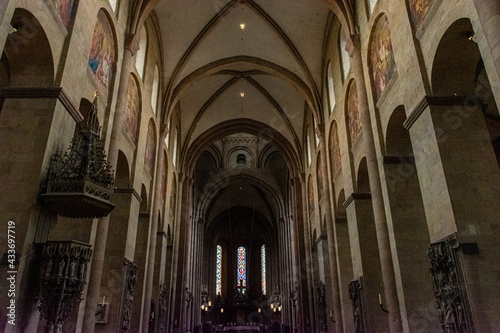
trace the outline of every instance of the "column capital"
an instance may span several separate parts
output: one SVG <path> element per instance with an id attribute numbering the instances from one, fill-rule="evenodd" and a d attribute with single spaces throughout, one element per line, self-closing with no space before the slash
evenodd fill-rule
<path id="1" fill-rule="evenodd" d="M 346 41 L 347 41 L 345 49 L 352 58 L 353 56 L 353 54 L 360 51 L 361 50 L 360 41 L 360 35 L 358 34 L 352 34 L 354 35 L 349 35 L 349 36 Z"/>
<path id="2" fill-rule="evenodd" d="M 124 48 L 132 53 L 132 56 L 134 56 L 139 49 L 139 41 L 136 34 L 127 33 L 126 35 L 125 33 L 125 39 Z"/>
<path id="3" fill-rule="evenodd" d="M 293 170 L 290 174 L 291 181 L 295 183 L 295 182 L 299 183 L 303 183 L 305 178 L 305 174 L 304 173 L 297 170 Z"/>
<path id="4" fill-rule="evenodd" d="M 315 131 L 316 135 L 320 138 L 320 140 L 324 138 L 325 136 L 325 125 L 323 123 L 316 125 Z"/>

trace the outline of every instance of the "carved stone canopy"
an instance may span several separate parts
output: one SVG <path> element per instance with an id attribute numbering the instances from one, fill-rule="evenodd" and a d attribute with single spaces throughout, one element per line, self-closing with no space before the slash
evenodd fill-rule
<path id="1" fill-rule="evenodd" d="M 41 268 L 39 278 L 39 287 L 40 291 L 39 306 L 42 317 L 46 319 L 46 323 L 44 332 L 50 332 L 61 333 L 64 322 L 68 319 L 75 308 L 82 298 L 83 289 L 86 283 L 87 266 L 92 254 L 91 245 L 74 241 L 63 241 L 61 242 L 47 242 L 43 248 Z"/>
<path id="2" fill-rule="evenodd" d="M 106 216 L 113 210 L 114 206 L 109 200 L 113 189 L 113 175 L 111 171 L 111 167 L 107 162 L 104 147 L 104 141 L 100 137 L 100 128 L 97 113 L 97 95 L 90 110 L 83 120 L 79 125 L 80 131 L 74 135 L 68 151 L 62 156 L 54 155 L 51 162 L 46 193 L 42 195 L 46 207 L 60 215 L 72 218 L 96 218 Z"/>

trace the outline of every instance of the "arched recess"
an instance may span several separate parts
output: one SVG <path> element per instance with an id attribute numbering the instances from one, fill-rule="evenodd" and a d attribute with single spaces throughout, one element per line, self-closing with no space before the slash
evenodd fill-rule
<path id="1" fill-rule="evenodd" d="M 210 182 L 200 193 L 200 200 L 197 206 L 197 215 L 203 217 L 207 217 L 208 212 L 213 206 L 214 200 L 218 199 L 224 190 L 238 181 L 243 181 L 247 184 L 251 185 L 258 190 L 259 197 L 262 197 L 266 205 L 267 210 L 270 212 L 270 216 L 275 218 L 279 216 L 284 216 L 285 212 L 285 203 L 284 199 L 280 194 L 277 189 L 257 177 L 241 173 L 236 175 L 220 178 L 216 183 Z"/>
<path id="2" fill-rule="evenodd" d="M 334 120 L 330 128 L 330 135 L 329 144 L 330 160 L 332 173 L 332 177 L 335 179 L 338 174 L 341 174 L 342 166 L 341 154 L 338 133 L 338 129 L 337 122 Z"/>
<path id="3" fill-rule="evenodd" d="M 500 301 L 500 297 L 492 284 L 477 284 L 475 279 L 469 279 L 471 272 L 481 271 L 485 274 L 500 270 L 500 262 L 496 259 L 499 247 L 495 237 L 489 230 L 495 227 L 500 219 L 500 203 L 497 196 L 500 191 L 500 172 L 492 143 L 491 133 L 485 121 L 485 112 L 492 112 L 497 107 L 485 106 L 477 96 L 488 92 L 487 71 L 482 74 L 481 50 L 471 37 L 473 33 L 471 21 L 467 18 L 461 18 L 451 24 L 439 41 L 432 65 L 431 82 L 434 99 L 429 100 L 429 113 L 432 118 L 432 128 L 439 137 L 431 154 L 438 154 L 441 163 L 442 171 L 433 175 L 433 182 L 425 187 L 421 186 L 427 216 L 432 216 L 428 219 L 431 240 L 436 241 L 457 232 L 460 242 L 472 242 L 478 244 L 495 244 L 495 246 L 479 248 L 479 256 L 458 254 L 466 273 L 461 288 L 468 296 L 469 307 L 465 308 L 464 318 L 471 319 L 477 332 L 489 330 L 483 318 L 488 315 L 488 304 Z M 439 187 L 434 184 L 446 184 L 447 195 L 433 195 L 429 205 L 426 191 L 434 191 Z M 487 303 L 473 295 L 489 295 Z M 444 217 L 439 222 L 435 220 L 436 213 Z M 500 321 L 499 314 L 489 320 Z M 428 169 L 434 171 L 435 167 L 427 165 Z M 439 211 L 432 208 L 439 207 Z"/>
<path id="4" fill-rule="evenodd" d="M 216 140 L 228 135 L 238 133 L 245 133 L 264 138 L 275 146 L 282 154 L 290 171 L 302 170 L 302 164 L 299 159 L 297 153 L 291 144 L 285 139 L 283 135 L 268 125 L 249 119 L 236 119 L 222 122 L 210 129 L 206 131 L 191 143 L 189 147 L 183 147 L 183 154 L 179 157 L 181 158 L 180 169 L 184 171 L 188 174 L 192 173 L 197 160 L 203 151 L 212 143 Z"/>
<path id="5" fill-rule="evenodd" d="M 390 213 L 397 252 L 395 273 L 398 278 L 403 297 L 400 298 L 400 307 L 406 322 L 403 326 L 409 325 L 410 331 L 418 330 L 421 326 L 421 320 L 425 318 L 429 323 L 429 327 L 439 327 L 438 316 L 425 315 L 426 306 L 434 301 L 432 289 L 429 283 L 428 260 L 426 255 L 427 247 L 430 242 L 429 234 L 418 176 L 413 157 L 413 152 L 409 132 L 402 126 L 406 119 L 406 113 L 403 106 L 399 106 L 393 112 L 389 120 L 386 132 L 386 154 L 384 158 L 384 169 L 390 208 Z M 419 290 L 418 294 L 413 293 L 414 290 Z M 403 312 L 409 313 L 406 317 Z"/>
<path id="6" fill-rule="evenodd" d="M 123 128 L 127 136 L 131 141 L 135 146 L 139 137 L 139 133 L 141 116 L 141 109 L 142 101 L 139 87 L 141 86 L 137 77 L 131 73 L 129 77 L 127 89 L 127 106 L 125 112 L 125 116 L 123 124 Z"/>
<path id="7" fill-rule="evenodd" d="M 35 240 L 41 243 L 47 241 L 49 231 L 55 220 L 39 203 L 38 196 L 40 188 L 41 178 L 47 174 L 49 158 L 57 146 L 60 150 L 66 149 L 71 137 L 59 138 L 51 127 L 57 107 L 57 99 L 49 96 L 39 99 L 33 99 L 27 94 L 16 96 L 16 88 L 31 87 L 42 96 L 47 89 L 54 86 L 54 59 L 46 33 L 35 14 L 21 8 L 15 8 L 10 24 L 18 30 L 7 35 L 0 60 L 0 86 L 2 90 L 0 94 L 0 152 L 1 160 L 0 185 L 3 195 L 0 201 L 0 215 L 7 221 L 16 221 L 15 236 L 19 241 L 15 250 L 23 260 L 17 261 L 16 268 L 20 270 L 16 280 L 22 287 L 16 289 L 16 302 L 24 307 L 17 307 L 15 323 L 20 326 L 18 331 L 29 331 L 29 327 L 36 327 L 39 315 L 36 309 L 35 288 L 38 284 L 36 268 L 39 268 L 34 245 Z M 8 297 L 1 297 L 0 305 L 4 310 L 10 305 Z M 0 234 L 0 242 L 7 249 L 7 231 Z M 8 318 L 4 315 L 0 322 L 0 331 L 4 331 Z M 7 276 L 4 269 L 0 275 L 3 281 Z"/>
<path id="8" fill-rule="evenodd" d="M 373 26 L 371 34 L 367 57 L 368 61 L 372 90 L 375 103 L 379 100 L 385 90 L 388 86 L 391 80 L 396 74 L 397 71 L 392 44 L 391 35 L 388 19 L 386 14 L 382 12 L 377 18 Z"/>
<path id="9" fill-rule="evenodd" d="M 225 157 L 226 163 L 226 168 L 243 167 L 256 167 L 256 159 L 251 149 L 247 147 L 243 146 L 237 146 L 230 149 L 227 153 Z M 238 163 L 238 156 L 243 154 L 245 158 L 245 163 L 242 164 Z"/>
<path id="10" fill-rule="evenodd" d="M 135 288 L 142 291 L 145 281 L 146 262 L 148 246 L 148 236 L 150 227 L 150 223 L 156 223 L 156 221 L 150 221 L 151 214 L 150 213 L 150 202 L 145 184 L 141 184 L 141 191 L 140 195 L 141 199 L 138 220 L 137 231 L 135 239 L 135 246 L 134 263 L 138 266 L 137 277 Z M 140 297 L 137 297 L 132 304 L 132 316 L 130 330 L 133 331 L 140 331 L 140 321 L 142 304 Z"/>
<path id="11" fill-rule="evenodd" d="M 346 332 L 351 332 L 355 331 L 353 324 L 354 322 L 352 311 L 352 306 L 349 294 L 349 283 L 355 278 L 353 271 L 352 256 L 347 215 L 346 209 L 343 204 L 346 201 L 344 188 L 339 192 L 335 207 L 335 220 L 336 242 L 336 249 L 338 261 L 338 269 L 340 296 L 343 321 L 344 323 Z"/>
<path id="12" fill-rule="evenodd" d="M 108 99 L 109 92 L 111 92 L 113 88 L 113 83 L 115 78 L 117 53 L 116 32 L 111 22 L 113 22 L 108 12 L 101 8 L 97 14 L 97 20 L 95 25 L 88 58 L 88 65 L 89 69 L 93 75 L 99 93 Z"/>
<path id="13" fill-rule="evenodd" d="M 144 165 L 146 170 L 148 171 L 152 178 L 154 172 L 156 159 L 156 145 L 157 145 L 155 124 L 153 118 L 151 118 L 148 124 L 148 128 L 147 132 L 145 152 L 144 159 Z"/>
<path id="14" fill-rule="evenodd" d="M 377 235 L 375 227 L 373 208 L 370 192 L 369 178 L 367 166 L 366 157 L 362 157 L 357 170 L 357 180 L 356 184 L 357 192 L 353 194 L 354 203 L 358 234 L 362 272 L 363 284 L 363 289 L 361 292 L 363 296 L 363 312 L 365 328 L 367 332 L 378 331 L 389 331 L 387 315 L 379 309 L 378 294 L 383 294 L 383 285 L 380 258 L 378 246 Z"/>
<path id="15" fill-rule="evenodd" d="M 148 45 L 148 35 L 147 31 L 146 24 L 144 24 L 140 32 L 139 47 L 138 51 L 136 53 L 135 65 L 138 74 L 141 79 L 144 77 L 144 73 L 146 62 L 147 51 Z"/>
<path id="16" fill-rule="evenodd" d="M 257 300 L 262 299 L 260 255 L 260 248 L 262 244 L 266 244 L 267 255 L 274 262 L 278 262 L 278 254 L 279 250 L 276 229 L 272 226 L 276 221 L 270 221 L 263 215 L 249 207 L 236 206 L 221 212 L 205 225 L 205 250 L 205 262 L 211 263 L 203 268 L 204 284 L 208 285 L 211 298 L 215 300 L 215 245 L 221 245 L 223 250 L 222 265 L 222 297 L 229 301 L 234 292 L 234 288 L 237 284 L 236 273 L 236 251 L 239 246 L 246 247 L 247 275 L 247 291 L 249 299 Z M 226 318 L 237 317 L 230 312 L 234 310 L 230 306 L 224 309 Z M 267 278 L 277 284 L 278 278 L 271 269 Z M 251 305 L 253 311 L 257 310 L 257 303 Z"/>
<path id="17" fill-rule="evenodd" d="M 52 86 L 54 83 L 54 62 L 49 42 L 47 37 L 43 28 L 35 16 L 30 12 L 21 8 L 17 8 L 14 12 L 11 22 L 11 26 L 18 30 L 9 34 L 5 43 L 2 56 L 2 70 L 4 86 L 16 87 L 29 86 Z M 37 73 L 34 77 L 33 73 Z"/>
<path id="18" fill-rule="evenodd" d="M 345 105 L 346 103 L 346 114 L 345 118 L 349 136 L 349 141 L 352 148 L 356 143 L 362 131 L 362 126 L 359 108 L 359 102 L 357 93 L 356 80 L 351 80 L 348 87 L 347 91 L 346 100 Z"/>
<path id="19" fill-rule="evenodd" d="M 129 188 L 130 186 L 130 174 L 129 170 L 130 170 L 128 161 L 124 153 L 120 150 L 118 153 L 118 158 L 116 167 L 115 176 L 114 186 L 117 188 Z"/>

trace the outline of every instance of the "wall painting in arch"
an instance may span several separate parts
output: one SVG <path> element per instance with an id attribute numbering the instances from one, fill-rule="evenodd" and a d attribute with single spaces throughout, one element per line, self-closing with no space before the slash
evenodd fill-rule
<path id="1" fill-rule="evenodd" d="M 161 195 L 164 200 L 166 198 L 167 180 L 168 168 L 167 163 L 167 158 L 165 154 L 164 155 L 164 159 L 163 172 L 162 174 L 160 187 L 161 189 Z"/>
<path id="2" fill-rule="evenodd" d="M 339 142 L 337 124 L 335 121 L 332 126 L 331 136 L 330 147 L 332 166 L 332 174 L 335 176 L 337 172 L 341 169 L 341 156 Z"/>
<path id="3" fill-rule="evenodd" d="M 104 12 L 100 10 L 97 16 L 97 20 L 94 31 L 91 44 L 88 62 L 89 67 L 93 74 L 97 83 L 99 90 L 103 93 L 107 95 L 111 80 L 115 71 L 114 72 L 115 58 L 115 52 L 114 41 L 110 23 Z"/>
<path id="4" fill-rule="evenodd" d="M 434 1 L 435 0 L 409 0 L 411 18 L 413 23 L 416 28 L 418 28 L 424 20 L 428 12 L 429 8 L 430 8 Z"/>
<path id="5" fill-rule="evenodd" d="M 146 142 L 144 162 L 147 169 L 150 173 L 152 175 L 154 167 L 155 162 L 156 148 L 156 141 L 155 128 L 152 121 L 150 121 L 148 127 L 147 137 Z"/>
<path id="6" fill-rule="evenodd" d="M 391 39 L 391 34 L 386 14 L 378 18 L 372 33 L 368 57 L 369 57 L 369 63 L 371 74 L 373 92 L 376 100 L 378 100 L 392 77 L 396 72 L 396 67 Z"/>
<path id="7" fill-rule="evenodd" d="M 361 131 L 361 121 L 359 111 L 358 99 L 356 83 L 354 81 L 350 87 L 348 92 L 347 107 L 347 119 L 351 144 L 353 144 L 358 137 Z"/>
<path id="8" fill-rule="evenodd" d="M 313 177 L 309 176 L 308 187 L 308 205 L 310 218 L 315 209 L 314 198 L 313 186 L 312 182 L 312 178 Z"/>
<path id="9" fill-rule="evenodd" d="M 316 168 L 317 172 L 317 179 L 318 185 L 317 183 L 318 189 L 319 198 L 321 201 L 321 197 L 322 199 L 324 193 L 323 190 L 323 184 L 322 165 L 322 157 L 320 153 L 318 156 Z"/>
<path id="10" fill-rule="evenodd" d="M 73 22 L 74 17 L 78 3 L 78 0 L 52 0 L 54 7 L 58 10 L 59 16 L 62 22 L 66 29 L 70 28 Z"/>
<path id="11" fill-rule="evenodd" d="M 137 84 L 133 77 L 130 74 L 129 78 L 127 92 L 127 104 L 125 112 L 125 117 L 123 125 L 125 131 L 131 139 L 135 144 L 137 143 L 139 128 L 140 103 Z"/>

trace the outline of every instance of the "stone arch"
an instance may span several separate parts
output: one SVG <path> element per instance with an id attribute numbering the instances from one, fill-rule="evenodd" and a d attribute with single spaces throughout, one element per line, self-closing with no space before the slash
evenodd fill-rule
<path id="1" fill-rule="evenodd" d="M 206 131 L 193 141 L 189 147 L 185 147 L 181 156 L 181 170 L 185 171 L 189 174 L 191 174 L 198 158 L 201 154 L 211 143 L 220 138 L 231 134 L 242 133 L 246 133 L 264 138 L 274 145 L 283 155 L 290 171 L 298 170 L 302 170 L 302 164 L 295 150 L 289 142 L 284 138 L 282 134 L 265 124 L 249 119 L 237 119 L 222 122 Z"/>
<path id="2" fill-rule="evenodd" d="M 116 164 L 115 179 L 114 186 L 118 188 L 129 188 L 130 186 L 130 172 L 129 163 L 126 156 L 125 155 L 121 150 L 119 150 L 118 155 L 117 166 Z"/>
<path id="3" fill-rule="evenodd" d="M 231 148 L 226 154 L 225 158 L 227 165 L 228 168 L 236 167 L 251 166 L 255 167 L 256 165 L 256 158 L 253 153 L 252 150 L 247 147 L 243 146 L 238 146 Z M 244 155 L 245 161 L 244 165 L 241 165 L 237 163 L 237 159 L 240 154 Z"/>
<path id="4" fill-rule="evenodd" d="M 388 218 L 393 230 L 397 255 L 392 259 L 397 262 L 395 272 L 401 281 L 397 281 L 406 296 L 410 294 L 412 290 L 419 290 L 419 293 L 400 300 L 400 306 L 403 313 L 408 309 L 413 309 L 415 317 L 421 317 L 425 315 L 422 310 L 434 299 L 428 277 L 426 252 L 430 239 L 418 175 L 413 156 L 413 152 L 409 132 L 402 126 L 406 119 L 406 114 L 404 106 L 398 106 L 393 112 L 389 120 L 386 133 L 386 155 L 384 159 L 385 183 L 387 187 L 388 202 L 390 209 Z M 437 316 L 428 316 L 429 323 L 435 328 L 439 325 Z M 413 320 L 409 320 L 405 317 L 411 330 L 418 330 L 419 324 Z"/>
<path id="5" fill-rule="evenodd" d="M 380 257 L 379 253 L 377 235 L 375 227 L 373 207 L 370 193 L 369 178 L 366 157 L 362 157 L 357 170 L 357 179 L 356 183 L 357 193 L 353 193 L 353 200 L 357 225 L 361 263 L 361 272 L 355 272 L 355 274 L 362 273 L 364 288 L 363 292 L 364 304 L 363 311 L 366 319 L 365 326 L 367 332 L 378 331 L 388 331 L 388 322 L 386 314 L 381 311 L 378 302 L 378 295 L 383 290 L 383 286 Z"/>
<path id="6" fill-rule="evenodd" d="M 54 85 L 54 61 L 51 49 L 46 33 L 37 18 L 32 13 L 25 9 L 17 8 L 14 12 L 11 22 L 11 26 L 17 30 L 9 34 L 5 43 L 1 60 L 3 86 L 17 87 L 30 86 L 38 86 L 42 87 Z"/>
<path id="7" fill-rule="evenodd" d="M 371 33 L 367 56 L 372 92 L 376 103 L 379 99 L 391 80 L 395 75 L 397 71 L 396 66 L 391 37 L 391 33 L 387 16 L 385 13 L 381 13 L 374 22 Z"/>
<path id="8" fill-rule="evenodd" d="M 107 98 L 113 87 L 115 78 L 118 49 L 117 36 L 112 17 L 105 8 L 100 8 L 97 14 L 97 18 L 89 50 L 88 62 L 88 66 L 94 77 L 97 88 L 98 91 Z"/>

